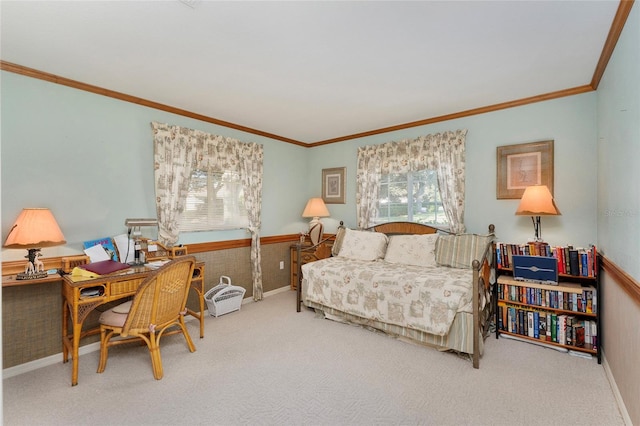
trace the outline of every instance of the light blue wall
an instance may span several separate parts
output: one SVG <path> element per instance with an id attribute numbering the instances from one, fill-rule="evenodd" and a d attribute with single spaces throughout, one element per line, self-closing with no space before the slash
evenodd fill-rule
<path id="1" fill-rule="evenodd" d="M 434 124 L 340 143 L 321 146 L 312 149 L 313 160 L 310 164 L 310 176 L 318 176 L 311 181 L 311 192 L 319 194 L 321 190 L 321 168 L 347 166 L 347 205 L 328 205 L 333 220 L 344 220 L 347 225 L 355 227 L 355 181 L 357 146 L 371 145 L 449 130 L 468 129 L 466 141 L 466 188 L 465 221 L 468 232 L 485 233 L 489 223 L 495 224 L 498 238 L 505 241 L 523 242 L 534 236 L 530 217 L 514 216 L 519 200 L 496 200 L 496 146 L 554 139 L 555 167 L 554 197 L 562 216 L 542 218 L 542 235 L 549 243 L 557 245 L 572 244 L 582 247 L 596 241 L 596 93 L 588 93 Z M 333 224 L 327 222 L 327 230 Z"/>
<path id="2" fill-rule="evenodd" d="M 498 237 L 506 241 L 524 241 L 533 234 L 530 218 L 514 216 L 518 201 L 495 199 L 496 146 L 555 139 L 555 197 L 563 216 L 543 218 L 543 237 L 552 244 L 586 245 L 596 240 L 596 94 L 590 93 L 334 144 L 309 149 L 66 87 L 3 71 L 2 76 L 2 227 L 3 239 L 22 207 L 45 206 L 53 210 L 71 247 L 79 248 L 82 241 L 123 232 L 125 217 L 155 217 L 153 182 L 151 121 L 166 122 L 263 144 L 265 149 L 262 228 L 262 236 L 296 233 L 306 228 L 307 220 L 300 217 L 307 199 L 321 193 L 321 169 L 347 166 L 346 205 L 330 204 L 331 217 L 323 220 L 327 232 L 334 231 L 339 221 L 355 227 L 355 180 L 357 147 L 448 130 L 467 128 L 467 189 L 465 222 L 470 232 L 485 232 L 489 223 L 496 224 Z M 180 243 L 246 238 L 245 231 L 182 234 Z"/>
<path id="3" fill-rule="evenodd" d="M 262 235 L 267 236 L 298 232 L 306 227 L 306 222 L 300 215 L 307 197 L 306 173 L 309 156 L 306 148 L 164 112 L 130 103 L 3 71 L 0 75 L 2 96 L 1 100 L 2 240 L 23 207 L 48 207 L 52 209 L 71 248 L 80 249 L 82 241 L 125 232 L 124 221 L 126 217 L 155 217 L 151 121 L 166 122 L 235 138 L 244 142 L 255 142 L 264 145 L 264 165 Z M 181 236 L 181 243 L 247 238 L 246 230 L 220 232 L 194 233 Z"/>
<path id="4" fill-rule="evenodd" d="M 598 214 L 597 218 L 598 238 L 601 248 L 609 258 L 637 280 L 640 280 L 640 197 L 640 169 L 637 164 L 640 157 L 640 12 L 637 2 L 633 7 L 599 86 L 597 103 L 598 121 Z"/>

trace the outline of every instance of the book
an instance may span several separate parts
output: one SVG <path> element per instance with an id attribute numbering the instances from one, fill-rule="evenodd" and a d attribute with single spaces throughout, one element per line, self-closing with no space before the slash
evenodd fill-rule
<path id="1" fill-rule="evenodd" d="M 566 344 L 566 331 L 567 315 L 561 314 L 563 315 L 558 315 L 557 322 L 557 328 L 558 326 L 557 335 L 557 343 L 564 345 Z"/>
<path id="2" fill-rule="evenodd" d="M 130 265 L 111 260 L 103 260 L 105 261 L 94 262 L 87 264 L 79 266 L 81 268 L 99 275 L 104 275 L 130 268 Z"/>
<path id="3" fill-rule="evenodd" d="M 580 266 L 579 255 L 578 250 L 574 249 L 570 249 L 569 252 L 569 273 L 572 275 L 580 275 Z"/>
<path id="4" fill-rule="evenodd" d="M 113 240 L 109 237 L 106 237 L 97 239 L 86 241 L 82 244 L 84 249 L 89 249 L 97 245 L 101 245 L 103 249 L 107 252 L 109 259 L 116 261 L 118 261 L 117 251 L 113 243 Z"/>
<path id="5" fill-rule="evenodd" d="M 584 347 L 585 345 L 585 330 L 583 326 L 578 324 L 574 324 L 574 345 L 577 347 Z"/>
<path id="6" fill-rule="evenodd" d="M 547 340 L 547 328 L 546 321 L 547 323 L 546 314 L 540 312 L 538 319 L 538 329 L 539 339 L 542 340 Z"/>

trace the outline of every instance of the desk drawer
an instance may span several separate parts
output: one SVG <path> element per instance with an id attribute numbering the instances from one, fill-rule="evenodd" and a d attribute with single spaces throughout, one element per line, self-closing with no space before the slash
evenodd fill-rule
<path id="1" fill-rule="evenodd" d="M 110 296 L 114 296 L 126 294 L 134 294 L 144 279 L 143 277 L 139 279 L 131 280 L 119 282 L 112 282 L 109 287 Z"/>

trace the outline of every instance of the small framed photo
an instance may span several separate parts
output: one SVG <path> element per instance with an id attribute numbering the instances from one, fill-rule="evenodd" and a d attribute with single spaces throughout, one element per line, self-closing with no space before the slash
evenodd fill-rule
<path id="1" fill-rule="evenodd" d="M 330 204 L 346 204 L 345 191 L 346 167 L 341 167 L 339 168 L 330 168 L 322 170 L 322 198 L 325 203 Z"/>
<path id="2" fill-rule="evenodd" d="M 553 146 L 553 140 L 535 142 L 497 147 L 497 199 L 520 199 L 526 187 L 533 185 L 546 185 L 553 196 L 554 169 Z"/>

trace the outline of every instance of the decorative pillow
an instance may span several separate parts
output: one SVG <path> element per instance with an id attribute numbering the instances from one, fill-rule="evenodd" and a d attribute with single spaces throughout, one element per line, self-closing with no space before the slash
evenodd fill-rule
<path id="1" fill-rule="evenodd" d="M 350 230 L 347 227 L 338 256 L 358 260 L 373 261 L 384 257 L 388 241 L 388 237 L 383 233 L 368 231 Z"/>
<path id="2" fill-rule="evenodd" d="M 473 260 L 481 260 L 486 248 L 489 243 L 493 239 L 493 235 L 461 234 L 456 235 L 441 235 L 437 241 L 435 255 L 436 263 L 441 266 L 447 266 L 457 268 L 471 269 Z"/>
<path id="3" fill-rule="evenodd" d="M 439 234 L 414 235 L 394 235 L 390 237 L 386 252 L 384 259 L 386 262 L 393 263 L 420 266 L 435 266 L 435 249 Z"/>
<path id="4" fill-rule="evenodd" d="M 337 256 L 341 248 L 345 233 L 347 228 L 343 226 L 339 226 L 337 231 L 333 246 L 332 247 L 332 256 Z"/>

